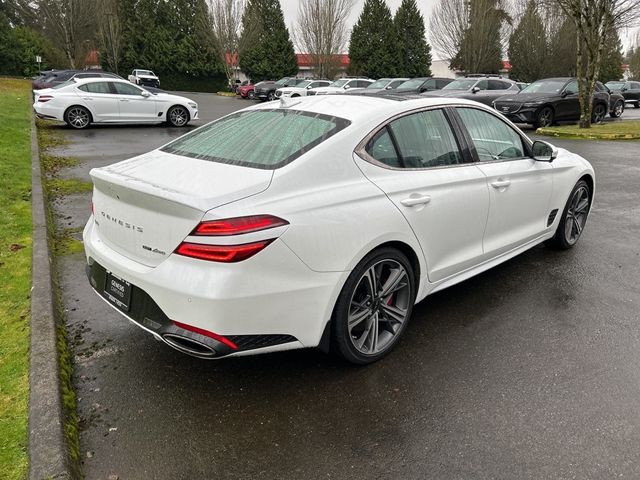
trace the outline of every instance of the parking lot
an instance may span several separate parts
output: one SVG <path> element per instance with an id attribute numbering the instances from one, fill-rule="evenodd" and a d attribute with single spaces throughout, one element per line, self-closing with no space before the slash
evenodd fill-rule
<path id="1" fill-rule="evenodd" d="M 61 280 L 70 340 L 74 356 L 83 467 L 86 479 L 200 478 L 372 478 L 445 479 L 640 478 L 640 334 L 638 309 L 640 304 L 640 173 L 639 142 L 572 141 L 553 139 L 553 143 L 589 158 L 596 171 L 596 199 L 585 234 L 575 249 L 561 253 L 539 246 L 494 269 L 430 297 L 418 305 L 404 339 L 386 359 L 367 367 L 355 367 L 313 350 L 204 362 L 173 351 L 114 312 L 92 291 L 85 276 L 83 255 L 77 254 L 61 258 Z M 151 150 L 188 131 L 161 126 L 95 126 L 82 132 L 59 127 L 69 143 L 57 153 L 81 159 L 81 164 L 62 174 L 89 180 L 88 170 Z M 75 194 L 55 203 L 56 220 L 63 229 L 83 226 L 89 215 L 90 194 Z M 201 119 L 194 127 L 250 104 L 246 101 L 205 94 L 187 94 L 199 103 Z M 640 109 L 628 108 L 622 119 L 640 118 Z"/>

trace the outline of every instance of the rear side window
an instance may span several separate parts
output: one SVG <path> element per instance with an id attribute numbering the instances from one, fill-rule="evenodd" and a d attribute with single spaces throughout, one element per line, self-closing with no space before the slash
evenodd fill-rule
<path id="1" fill-rule="evenodd" d="M 162 148 L 162 151 L 204 160 L 263 169 L 277 169 L 291 162 L 349 125 L 350 121 L 337 117 L 293 110 L 275 109 L 271 110 L 255 110 L 232 114 L 184 136 Z"/>
<path id="2" fill-rule="evenodd" d="M 93 82 L 89 83 L 79 86 L 78 88 L 83 91 L 90 93 L 111 94 L 112 92 L 109 86 L 108 82 Z"/>
<path id="3" fill-rule="evenodd" d="M 118 82 L 113 82 L 113 85 L 117 93 L 123 95 L 138 95 L 138 96 L 142 95 L 142 90 L 128 83 Z"/>
<path id="4" fill-rule="evenodd" d="M 366 152 L 377 161 L 394 168 L 426 168 L 453 165 L 462 163 L 462 157 L 457 143 L 448 121 L 441 110 L 432 110 L 408 115 L 393 121 L 370 140 L 365 148 Z"/>

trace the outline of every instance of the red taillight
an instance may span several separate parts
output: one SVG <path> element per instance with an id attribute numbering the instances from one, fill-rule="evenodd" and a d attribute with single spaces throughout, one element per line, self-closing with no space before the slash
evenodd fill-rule
<path id="1" fill-rule="evenodd" d="M 225 236 L 249 233 L 277 227 L 281 226 L 288 225 L 287 221 L 271 215 L 255 215 L 250 216 L 208 221 L 201 222 L 192 233 L 192 235 L 203 236 Z"/>
<path id="2" fill-rule="evenodd" d="M 238 347 L 235 343 L 223 336 L 197 327 L 182 323 L 181 322 L 173 321 L 173 322 L 177 327 L 196 333 L 206 336 L 222 343 L 233 349 L 237 351 Z"/>
<path id="3" fill-rule="evenodd" d="M 212 245 L 184 242 L 177 247 L 175 253 L 185 256 L 203 260 L 227 263 L 235 263 L 249 258 L 262 250 L 274 240 L 272 239 L 245 244 L 235 245 Z"/>
<path id="4" fill-rule="evenodd" d="M 37 102 L 42 103 L 48 102 L 49 101 L 53 99 L 54 97 L 50 95 L 41 95 L 40 97 L 39 95 Z"/>

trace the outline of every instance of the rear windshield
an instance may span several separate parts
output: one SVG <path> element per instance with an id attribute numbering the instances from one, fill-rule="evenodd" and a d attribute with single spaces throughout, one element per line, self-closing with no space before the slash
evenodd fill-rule
<path id="1" fill-rule="evenodd" d="M 163 147 L 162 151 L 204 160 L 263 169 L 277 169 L 291 162 L 349 125 L 349 121 L 338 117 L 286 109 L 244 111 L 230 115 L 190 133 Z"/>

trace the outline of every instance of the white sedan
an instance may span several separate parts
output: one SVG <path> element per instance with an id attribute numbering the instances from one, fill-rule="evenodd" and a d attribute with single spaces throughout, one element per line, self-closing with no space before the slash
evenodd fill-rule
<path id="1" fill-rule="evenodd" d="M 307 80 L 293 87 L 285 87 L 277 89 L 274 95 L 278 98 L 285 97 L 291 97 L 293 98 L 303 96 L 307 96 L 308 91 L 315 88 L 325 87 L 331 85 L 333 82 L 326 80 Z"/>
<path id="2" fill-rule="evenodd" d="M 34 91 L 35 102 L 32 106 L 39 118 L 63 121 L 73 128 L 82 129 L 93 123 L 154 123 L 165 122 L 176 127 L 183 127 L 193 120 L 198 119 L 198 104 L 187 98 L 162 92 L 152 93 L 123 79 L 88 78 L 90 79 L 72 80 L 59 85 L 54 88 Z"/>
<path id="3" fill-rule="evenodd" d="M 145 155 L 90 171 L 94 183 L 93 213 L 83 232 L 90 284 L 105 301 L 132 322 L 178 350 L 204 359 L 307 347 L 331 348 L 349 361 L 359 364 L 374 362 L 389 352 L 407 328 L 414 304 L 430 294 L 467 279 L 546 241 L 563 250 L 574 246 L 584 230 L 594 194 L 594 171 L 587 160 L 544 142 L 533 141 L 495 110 L 471 101 L 434 98 L 386 98 L 351 96 L 322 96 L 257 105 L 221 118 Z"/>
<path id="4" fill-rule="evenodd" d="M 364 89 L 375 82 L 373 80 L 364 78 L 343 78 L 336 81 L 325 87 L 313 88 L 307 91 L 307 96 L 342 94 L 348 91 L 359 90 Z"/>

